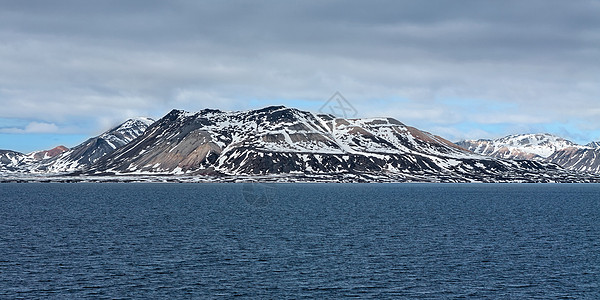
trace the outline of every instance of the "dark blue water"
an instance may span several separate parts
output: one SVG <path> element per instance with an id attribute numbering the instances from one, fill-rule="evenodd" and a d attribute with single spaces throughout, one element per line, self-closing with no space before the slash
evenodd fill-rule
<path id="1" fill-rule="evenodd" d="M 241 184 L 1 184 L 0 192 L 0 298 L 213 298 L 239 296 L 250 298 L 456 298 L 600 298 L 600 185 L 550 185 L 316 184 L 247 185 Z"/>

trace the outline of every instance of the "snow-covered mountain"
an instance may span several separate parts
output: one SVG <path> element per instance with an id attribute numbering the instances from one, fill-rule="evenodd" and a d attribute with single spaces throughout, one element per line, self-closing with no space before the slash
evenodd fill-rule
<path id="1" fill-rule="evenodd" d="M 0 171 L 4 172 L 11 171 L 16 171 L 24 160 L 26 155 L 22 153 L 14 151 L 8 150 L 0 150 Z"/>
<path id="2" fill-rule="evenodd" d="M 519 135 L 512 135 L 502 138 L 494 140 L 470 140 L 458 142 L 458 145 L 476 153 L 493 157 L 507 159 L 530 159 L 557 164 L 564 168 L 579 172 L 600 173 L 600 148 L 597 147 L 599 143 L 593 143 L 583 146 L 553 135 L 547 134 L 523 134 Z"/>
<path id="3" fill-rule="evenodd" d="M 35 151 L 28 154 L 26 154 L 26 158 L 25 159 L 30 162 L 43 160 L 51 158 L 61 154 L 69 150 L 67 147 L 61 145 L 49 150 Z"/>
<path id="4" fill-rule="evenodd" d="M 50 159 L 63 153 L 69 150 L 67 147 L 61 145 L 49 150 L 36 151 L 26 154 L 14 151 L 8 150 L 0 150 L 0 171 L 17 171 L 21 170 L 26 166 L 45 160 Z"/>
<path id="5" fill-rule="evenodd" d="M 516 135 L 511 135 L 501 138 L 493 140 L 484 139 L 478 140 L 471 140 L 461 141 L 456 144 L 464 148 L 479 154 L 499 158 L 520 160 L 525 159 L 543 161 L 558 150 L 572 147 L 577 148 L 584 148 L 584 147 L 557 136 L 549 134 L 520 134 Z"/>
<path id="6" fill-rule="evenodd" d="M 272 106 L 257 110 L 230 112 L 208 109 L 197 112 L 174 110 L 156 122 L 146 118 L 132 119 L 61 154 L 35 162 L 23 164 L 24 154 L 12 151 L 0 151 L 0 176 L 15 171 L 43 178 L 62 176 L 73 178 L 108 178 L 115 181 L 121 178 L 213 178 L 208 180 L 254 180 L 258 178 L 289 181 L 422 181 L 445 182 L 579 182 L 600 181 L 599 176 L 567 171 L 556 164 L 543 161 L 504 159 L 477 154 L 437 136 L 406 125 L 392 118 L 343 119 L 328 115 L 321 115 L 282 106 Z M 542 159 L 550 151 L 571 143 L 565 140 L 547 135 L 530 135 L 527 139 L 521 138 L 505 139 L 503 146 L 522 151 L 533 150 L 531 157 Z M 490 153 L 500 153 L 488 140 L 474 149 L 493 149 Z"/>
<path id="7" fill-rule="evenodd" d="M 209 175 L 220 176 L 284 176 L 288 178 L 313 178 L 371 180 L 386 178 L 396 181 L 410 180 L 427 181 L 550 181 L 559 177 L 564 178 L 563 170 L 556 165 L 530 161 L 516 161 L 491 158 L 472 153 L 442 138 L 406 125 L 390 118 L 343 119 L 327 115 L 315 115 L 311 113 L 281 106 L 273 106 L 258 110 L 234 112 L 207 109 L 196 113 L 174 110 L 153 124 L 141 135 L 130 143 L 103 157 L 86 171 L 86 175 L 145 174 Z"/>
<path id="8" fill-rule="evenodd" d="M 139 117 L 130 119 L 98 136 L 91 138 L 67 151 L 50 159 L 47 159 L 32 166 L 31 170 L 37 172 L 72 172 L 89 166 L 102 157 L 125 145 L 143 133 L 149 125 L 155 122 L 151 118 Z"/>

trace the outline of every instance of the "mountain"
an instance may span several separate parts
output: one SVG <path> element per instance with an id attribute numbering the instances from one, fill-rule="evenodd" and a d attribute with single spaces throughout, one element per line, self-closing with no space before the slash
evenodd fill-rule
<path id="1" fill-rule="evenodd" d="M 26 154 L 14 151 L 8 150 L 0 150 L 0 171 L 18 171 L 23 168 L 23 166 L 29 165 L 36 162 L 52 158 L 57 156 L 69 150 L 67 147 L 61 145 L 49 150 L 36 151 Z"/>
<path id="2" fill-rule="evenodd" d="M 49 150 L 45 150 L 32 152 L 26 155 L 31 161 L 38 161 L 51 158 L 61 154 L 69 150 L 67 147 L 61 145 Z"/>
<path id="3" fill-rule="evenodd" d="M 91 138 L 67 151 L 50 159 L 45 160 L 36 165 L 32 169 L 36 172 L 72 172 L 89 166 L 102 157 L 113 152 L 120 147 L 124 146 L 144 132 L 148 126 L 154 122 L 151 118 L 139 117 L 130 119 L 98 136 Z"/>
<path id="4" fill-rule="evenodd" d="M 26 155 L 22 153 L 14 151 L 8 150 L 0 150 L 0 171 L 4 172 L 11 171 L 16 171 L 23 160 L 25 159 Z"/>
<path id="5" fill-rule="evenodd" d="M 442 138 L 403 124 L 395 119 L 387 118 L 350 119 L 335 118 L 330 115 L 315 115 L 311 113 L 281 106 L 273 106 L 257 110 L 234 112 L 207 109 L 196 113 L 174 110 L 148 127 L 144 133 L 128 144 L 101 158 L 89 168 L 84 171 L 84 175 L 175 175 L 184 176 L 210 175 L 215 177 L 230 176 L 272 176 L 294 180 L 407 181 L 484 181 L 541 181 L 564 180 L 569 176 L 557 165 L 531 161 L 515 161 L 492 158 L 475 154 Z"/>
<path id="6" fill-rule="evenodd" d="M 328 115 L 321 115 L 282 106 L 272 106 L 256 110 L 231 112 L 209 109 L 196 112 L 173 110 L 157 121 L 145 118 L 132 119 L 67 151 L 50 158 L 50 151 L 39 161 L 27 161 L 24 154 L 12 151 L 0 151 L 0 181 L 24 180 L 104 181 L 159 180 L 192 181 L 245 181 L 266 180 L 270 181 L 399 182 L 407 181 L 446 182 L 600 182 L 600 176 L 568 171 L 549 161 L 515 160 L 485 156 L 470 151 L 443 138 L 404 124 L 392 118 L 343 119 Z M 527 141 L 521 138 L 503 141 L 503 145 L 518 145 L 520 149 L 535 150 L 535 157 L 544 155 L 563 144 L 570 145 L 568 141 L 547 135 L 531 135 Z M 492 149 L 488 144 L 475 149 Z M 20 177 L 12 174 L 17 170 Z"/>
<path id="7" fill-rule="evenodd" d="M 512 135 L 502 138 L 494 140 L 470 140 L 458 142 L 458 145 L 476 153 L 493 157 L 507 159 L 531 159 L 559 165 L 564 168 L 577 172 L 600 173 L 600 148 L 593 148 L 599 144 L 592 143 L 583 146 L 553 135 L 547 134 L 523 134 L 519 135 Z"/>
<path id="8" fill-rule="evenodd" d="M 518 135 L 510 135 L 499 139 L 491 140 L 486 139 L 461 141 L 456 144 L 464 148 L 479 154 L 498 158 L 522 160 L 524 159 L 542 161 L 558 150 L 572 147 L 579 148 L 583 147 L 572 142 L 550 134 L 520 134 Z"/>

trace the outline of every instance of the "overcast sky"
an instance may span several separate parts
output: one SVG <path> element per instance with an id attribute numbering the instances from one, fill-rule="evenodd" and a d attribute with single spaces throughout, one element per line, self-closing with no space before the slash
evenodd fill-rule
<path id="1" fill-rule="evenodd" d="M 397 1 L 106 1 L 0 1 L 0 148 L 27 152 L 63 144 L 73 146 L 132 116 L 161 117 L 174 107 L 192 111 L 207 108 L 242 110 L 278 104 L 315 111 L 338 90 L 356 108 L 359 117 L 388 116 L 455 141 L 462 139 L 494 138 L 517 133 L 550 132 L 580 143 L 600 140 L 600 1 Z"/>

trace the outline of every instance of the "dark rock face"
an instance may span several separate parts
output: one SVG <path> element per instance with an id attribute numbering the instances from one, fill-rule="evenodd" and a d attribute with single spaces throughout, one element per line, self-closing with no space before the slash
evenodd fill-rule
<path id="1" fill-rule="evenodd" d="M 547 158 L 547 161 L 557 164 L 567 169 L 568 169 L 580 172 L 596 173 L 600 173 L 600 148 L 592 148 L 588 149 L 584 148 L 567 148 L 555 152 L 551 156 Z"/>
<path id="2" fill-rule="evenodd" d="M 600 148 L 600 141 L 596 141 L 598 142 L 592 142 L 586 145 L 587 147 L 594 148 Z"/>

